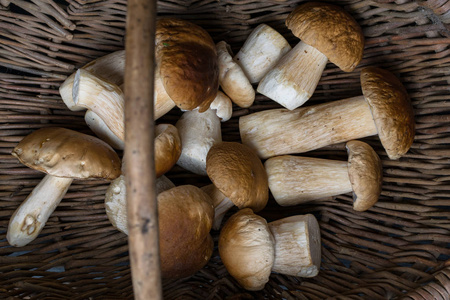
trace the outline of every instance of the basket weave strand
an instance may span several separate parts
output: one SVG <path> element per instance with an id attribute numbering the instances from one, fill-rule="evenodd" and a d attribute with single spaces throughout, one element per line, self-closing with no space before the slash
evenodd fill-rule
<path id="1" fill-rule="evenodd" d="M 365 66 L 374 65 L 390 70 L 404 83 L 413 103 L 417 125 L 415 141 L 410 151 L 398 161 L 389 160 L 377 137 L 365 138 L 382 159 L 384 170 L 383 190 L 380 200 L 372 209 L 361 213 L 352 211 L 352 195 L 343 195 L 287 209 L 280 207 L 271 199 L 261 215 L 270 221 L 294 214 L 313 213 L 318 217 L 322 238 L 322 269 L 317 277 L 308 279 L 274 274 L 262 292 L 248 292 L 242 289 L 225 269 L 216 250 L 208 265 L 191 278 L 164 282 L 164 299 L 450 299 L 450 293 L 450 104 L 450 0 L 412 1 L 372 1 L 342 0 L 335 2 L 351 13 L 362 27 L 366 40 L 365 55 L 355 72 L 345 73 L 329 62 L 314 95 L 305 105 L 337 100 L 360 95 L 359 71 Z M 10 155 L 12 149 L 26 135 L 37 129 L 50 126 L 61 126 L 91 134 L 83 119 L 85 113 L 69 111 L 60 99 L 58 88 L 67 76 L 89 61 L 124 47 L 126 1 L 70 0 L 38 0 L 34 1 L 2 0 L 0 4 L 0 291 L 0 299 L 133 299 L 126 236 L 113 228 L 106 217 L 103 203 L 108 181 L 74 181 L 67 194 L 51 217 L 39 238 L 25 247 L 13 248 L 8 245 L 5 236 L 10 216 L 44 175 L 24 166 Z M 159 16 L 170 15 L 189 20 L 205 28 L 216 42 L 224 39 L 237 52 L 253 28 L 262 23 L 268 24 L 284 35 L 293 46 L 299 41 L 284 26 L 286 15 L 302 1 L 251 1 L 223 0 L 184 1 L 158 1 Z M 239 116 L 280 106 L 259 94 L 254 105 L 247 109 L 235 107 L 233 118 L 222 124 L 223 140 L 239 142 L 238 120 Z M 176 166 L 167 176 L 176 184 L 192 184 L 200 186 L 210 183 L 207 178 L 188 173 Z M 309 156 L 346 160 L 344 145 L 338 144 L 311 152 Z M 181 113 L 175 109 L 157 122 L 175 123 Z M 216 247 L 218 232 L 213 232 Z"/>

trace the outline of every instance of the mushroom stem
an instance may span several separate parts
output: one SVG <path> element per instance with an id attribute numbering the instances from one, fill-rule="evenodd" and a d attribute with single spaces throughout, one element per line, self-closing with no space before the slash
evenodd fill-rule
<path id="1" fill-rule="evenodd" d="M 256 151 L 260 158 L 267 158 L 279 155 L 295 153 L 301 153 L 313 150 L 329 145 L 378 134 L 370 108 L 363 95 L 351 98 L 300 108 L 291 111 L 284 109 L 275 109 L 258 112 L 239 118 L 239 128 L 242 142 Z"/>
<path id="2" fill-rule="evenodd" d="M 352 187 L 349 177 L 347 161 L 341 161 L 325 159 L 285 155 L 284 156 L 272 157 L 265 162 L 265 167 L 268 175 L 269 187 L 272 194 L 279 205 L 284 206 L 289 206 L 336 195 L 344 194 L 352 192 Z"/>
<path id="3" fill-rule="evenodd" d="M 315 48 L 310 46 L 303 42 L 299 42 L 295 47 L 282 57 L 275 67 L 266 74 L 257 87 L 258 92 L 268 97 L 290 110 L 297 108 L 307 101 L 313 94 L 321 77 L 328 60 L 326 56 Z"/>
<path id="4" fill-rule="evenodd" d="M 73 88 L 73 99 L 75 104 L 91 110 L 97 114 L 114 134 L 122 141 L 124 141 L 124 95 L 121 89 L 116 85 L 106 81 L 83 69 L 79 69 L 76 73 Z"/>
<path id="5" fill-rule="evenodd" d="M 8 226 L 7 239 L 12 246 L 19 247 L 25 246 L 36 238 L 39 234 L 50 216 L 59 204 L 70 186 L 73 180 L 72 178 L 64 178 L 50 175 L 46 175 L 14 213 L 11 218 Z"/>
<path id="6" fill-rule="evenodd" d="M 181 140 L 182 151 L 177 163 L 178 165 L 187 170 L 199 175 L 207 175 L 206 168 L 206 158 L 210 148 L 215 144 L 222 141 L 221 126 L 220 118 L 216 114 L 215 110 L 209 109 L 202 113 L 197 110 L 187 111 L 183 113 L 183 114 L 176 124 Z"/>
<path id="7" fill-rule="evenodd" d="M 115 135 L 108 127 L 105 123 L 96 113 L 91 110 L 87 110 L 84 118 L 86 123 L 91 130 L 101 139 L 107 143 L 112 147 L 116 149 L 123 150 L 124 148 L 124 142 Z"/>
<path id="8" fill-rule="evenodd" d="M 287 275 L 305 277 L 313 277 L 317 275 L 320 269 L 321 257 L 321 251 L 320 230 L 319 225 L 315 217 L 310 214 L 305 215 L 296 215 L 268 223 L 269 228 L 275 240 L 275 259 L 272 267 L 272 271 Z"/>
<path id="9" fill-rule="evenodd" d="M 212 229 L 219 230 L 223 219 L 227 211 L 233 207 L 234 203 L 227 197 L 217 188 L 216 188 L 214 184 L 210 184 L 201 188 L 206 194 L 208 194 L 213 201 L 213 203 L 215 210 L 215 214 Z"/>

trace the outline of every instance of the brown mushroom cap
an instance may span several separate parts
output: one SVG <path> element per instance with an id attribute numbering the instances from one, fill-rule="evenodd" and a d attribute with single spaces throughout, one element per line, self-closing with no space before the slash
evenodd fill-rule
<path id="1" fill-rule="evenodd" d="M 295 8 L 289 15 L 286 20 L 286 25 L 292 32 L 296 36 L 304 42 L 320 51 L 333 63 L 344 71 L 349 72 L 354 70 L 361 60 L 363 56 L 364 44 L 364 38 L 361 27 L 359 25 L 350 14 L 340 7 L 332 4 L 316 2 L 307 2 Z"/>
<path id="2" fill-rule="evenodd" d="M 213 241 L 210 232 L 213 223 L 214 215 L 214 209 L 211 198 L 200 189 L 191 185 L 183 185 L 161 192 L 157 197 L 158 204 L 159 224 L 160 250 L 161 272 L 163 278 L 182 278 L 192 275 L 203 267 L 209 260 L 213 251 Z"/>
<path id="3" fill-rule="evenodd" d="M 365 211 L 374 205 L 377 201 L 381 192 L 382 182 L 382 167 L 381 160 L 371 146 L 363 142 L 354 140 L 346 143 L 346 147 L 348 152 L 348 172 L 354 195 L 354 201 L 353 208 L 357 211 Z"/>
<path id="4" fill-rule="evenodd" d="M 20 162 L 29 167 L 54 176 L 81 179 L 98 178 L 102 178 L 110 180 L 117 178 L 121 173 L 121 162 L 116 152 L 106 143 L 95 137 L 64 128 L 56 127 L 50 127 L 37 130 L 24 138 L 12 151 L 12 155 L 18 158 Z"/>
<path id="5" fill-rule="evenodd" d="M 236 142 L 222 142 L 212 146 L 209 151 L 206 160 L 206 168 L 208 176 L 217 188 L 237 206 L 241 209 L 242 208 L 248 207 L 257 212 L 263 209 L 266 205 L 269 198 L 267 173 L 261 161 L 254 151 L 247 146 Z"/>
<path id="6" fill-rule="evenodd" d="M 371 109 L 373 118 L 377 129 L 380 140 L 390 159 L 398 159 L 409 150 L 414 140 L 415 130 L 414 112 L 407 91 L 398 78 L 389 71 L 375 67 L 367 67 L 362 70 L 360 75 L 363 94 Z"/>
<path id="7" fill-rule="evenodd" d="M 205 111 L 216 96 L 219 85 L 218 77 L 219 73 L 216 48 L 214 43 L 208 32 L 199 26 L 184 20 L 172 18 L 162 18 L 157 21 L 155 42 L 156 46 L 155 53 L 156 59 L 160 66 L 160 76 L 167 93 L 180 109 L 187 110 L 191 110 L 199 107 L 200 112 Z"/>
<path id="8" fill-rule="evenodd" d="M 168 124 L 160 124 L 156 126 L 155 151 L 155 168 L 156 178 L 164 174 L 168 171 L 175 165 L 181 154 L 181 140 L 177 129 L 174 125 Z"/>
<path id="9" fill-rule="evenodd" d="M 275 258 L 275 252 L 274 239 L 267 223 L 265 219 L 253 213 L 251 209 L 247 208 L 239 211 L 230 217 L 225 224 L 220 233 L 219 240 L 219 252 L 221 259 L 227 270 L 245 289 L 253 291 L 261 290 L 268 281 Z"/>

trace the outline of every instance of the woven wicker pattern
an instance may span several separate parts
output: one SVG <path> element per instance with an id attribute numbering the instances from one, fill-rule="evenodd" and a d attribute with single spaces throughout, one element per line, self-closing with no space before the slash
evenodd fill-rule
<path id="1" fill-rule="evenodd" d="M 263 291 L 250 293 L 240 288 L 221 263 L 217 250 L 207 266 L 191 278 L 164 282 L 165 299 L 450 299 L 450 294 L 450 69 L 450 0 L 405 1 L 344 0 L 335 2 L 351 13 L 362 27 L 366 38 L 365 54 L 362 62 L 354 72 L 344 73 L 332 64 L 328 64 L 314 95 L 307 105 L 360 95 L 359 71 L 363 66 L 373 65 L 388 69 L 400 78 L 409 92 L 415 111 L 417 127 L 415 141 L 410 151 L 398 161 L 389 160 L 377 137 L 363 139 L 373 146 L 382 160 L 384 171 L 383 191 L 380 200 L 372 209 L 360 213 L 353 211 L 351 195 L 344 195 L 288 209 L 278 207 L 272 199 L 261 215 L 272 221 L 292 214 L 313 213 L 318 217 L 322 236 L 322 270 L 316 278 L 306 279 L 274 274 Z M 83 113 L 69 111 L 60 99 L 58 88 L 65 78 L 77 68 L 97 57 L 123 48 L 125 30 L 126 0 L 66 0 L 0 0 L 0 299 L 131 299 L 132 295 L 126 236 L 113 228 L 106 217 L 103 201 L 108 182 L 102 181 L 74 181 L 64 199 L 51 217 L 39 238 L 23 248 L 10 248 L 5 237 L 10 216 L 44 175 L 21 165 L 9 152 L 26 135 L 40 127 L 61 126 L 92 134 L 84 122 Z M 226 40 L 236 53 L 252 29 L 263 22 L 280 31 L 294 45 L 298 40 L 290 34 L 284 24 L 285 16 L 301 1 L 172 0 L 158 2 L 159 15 L 173 15 L 190 20 L 208 30 L 215 41 Z M 265 109 L 279 107 L 276 103 L 258 94 L 255 104 L 249 109 L 236 109 L 231 120 L 223 124 L 223 139 L 229 141 L 239 141 L 238 116 Z M 176 166 L 167 176 L 176 184 L 194 184 L 201 187 L 209 182 L 207 178 L 188 173 Z M 312 156 L 345 160 L 347 155 L 342 144 L 307 153 Z M 181 113 L 175 109 L 157 122 L 175 122 Z M 214 232 L 216 247 L 218 232 Z"/>

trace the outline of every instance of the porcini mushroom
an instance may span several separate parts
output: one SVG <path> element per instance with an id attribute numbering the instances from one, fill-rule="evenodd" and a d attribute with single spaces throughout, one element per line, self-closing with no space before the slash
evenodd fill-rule
<path id="1" fill-rule="evenodd" d="M 276 64 L 285 54 L 291 50 L 291 47 L 285 38 L 277 31 L 266 24 L 260 24 L 249 35 L 241 48 L 233 59 L 238 64 L 239 64 L 249 80 L 253 84 L 259 82 L 269 70 L 273 68 Z"/>
<path id="2" fill-rule="evenodd" d="M 361 141 L 348 141 L 346 145 L 348 153 L 348 161 L 343 161 L 327 159 L 286 155 L 269 158 L 264 164 L 268 175 L 269 188 L 276 202 L 282 206 L 291 206 L 327 197 L 353 192 L 354 198 L 353 208 L 357 211 L 363 211 L 368 209 L 376 203 L 381 192 L 382 178 L 382 168 L 381 161 L 371 146 Z"/>
<path id="3" fill-rule="evenodd" d="M 219 252 L 221 259 L 227 270 L 239 283 L 244 288 L 251 291 L 262 290 L 267 282 L 272 271 L 288 275 L 304 277 L 315 277 L 319 272 L 321 256 L 320 233 L 319 226 L 314 216 L 310 214 L 289 217 L 269 223 L 263 218 L 253 213 L 251 209 L 245 208 L 232 215 L 227 221 L 220 232 L 219 241 Z"/>
<path id="4" fill-rule="evenodd" d="M 113 226 L 120 231 L 128 235 L 127 215 L 126 192 L 126 184 L 124 175 L 120 175 L 120 176 L 112 181 L 107 190 L 105 196 L 105 208 L 108 218 Z M 176 187 L 170 179 L 163 175 L 156 179 L 155 186 L 156 195 L 164 191 Z"/>
<path id="5" fill-rule="evenodd" d="M 185 111 L 176 124 L 181 140 L 181 154 L 176 164 L 195 174 L 207 176 L 206 167 L 206 159 L 208 152 L 213 145 L 222 141 L 221 123 L 230 119 L 232 112 L 232 102 L 225 94 L 219 91 L 216 98 L 211 104 L 209 109 L 201 113 L 197 110 Z"/>
<path id="6" fill-rule="evenodd" d="M 156 130 L 155 147 L 155 172 L 156 178 L 164 174 L 170 170 L 174 166 L 178 160 L 181 154 L 181 140 L 177 129 L 174 125 L 168 124 L 158 124 L 155 129 Z"/>
<path id="7" fill-rule="evenodd" d="M 408 151 L 414 141 L 415 126 L 413 109 L 407 91 L 401 83 L 393 74 L 386 70 L 374 67 L 365 67 L 361 73 L 361 82 L 363 95 L 347 99 L 299 108 L 295 110 L 277 109 L 263 111 L 240 117 L 239 128 L 242 142 L 256 151 L 262 159 L 285 154 L 302 153 L 329 145 L 378 134 L 382 144 L 390 159 L 398 159 Z"/>
<path id="8" fill-rule="evenodd" d="M 362 59 L 364 47 L 364 37 L 360 27 L 350 14 L 338 6 L 332 4 L 316 2 L 306 2 L 293 10 L 286 19 L 286 25 L 301 41 L 279 61 L 275 67 L 266 74 L 257 87 L 257 91 L 277 102 L 286 108 L 292 110 L 300 106 L 308 100 L 314 92 L 321 77 L 328 60 L 332 62 L 345 72 L 353 71 Z"/>
<path id="9" fill-rule="evenodd" d="M 40 233 L 49 217 L 59 204 L 74 179 L 89 179 L 100 178 L 112 180 L 119 176 L 121 172 L 119 157 L 109 145 L 97 138 L 68 129 L 56 127 L 50 127 L 37 130 L 24 138 L 12 151 L 12 155 L 18 158 L 20 162 L 29 167 L 47 174 L 15 212 L 10 219 L 7 235 L 8 242 L 13 246 L 19 247 L 24 246 L 35 239 Z"/>
<path id="10" fill-rule="evenodd" d="M 124 141 L 117 137 L 109 128 L 101 118 L 101 117 L 91 110 L 87 110 L 84 117 L 85 121 L 88 126 L 94 133 L 98 137 L 107 143 L 115 149 L 123 150 L 125 145 Z"/>
<path id="11" fill-rule="evenodd" d="M 166 91 L 169 96 L 181 110 L 192 110 L 198 107 L 200 112 L 204 112 L 208 109 L 210 104 L 215 98 L 219 87 L 217 54 L 214 42 L 208 32 L 201 27 L 188 21 L 169 17 L 157 19 L 155 41 L 155 55 L 156 61 L 159 66 L 161 80 Z"/>
<path id="12" fill-rule="evenodd" d="M 212 146 L 208 153 L 206 161 L 206 167 L 207 173 L 213 184 L 204 189 L 212 199 L 215 207 L 215 213 L 213 229 L 219 229 L 220 225 L 225 214 L 231 207 L 236 206 L 240 209 L 249 207 L 256 212 L 261 210 L 266 206 L 268 199 L 268 181 L 266 172 L 261 161 L 253 151 L 245 145 L 235 142 L 222 142 Z"/>
<path id="13" fill-rule="evenodd" d="M 241 67 L 233 60 L 230 46 L 224 41 L 220 41 L 216 46 L 218 56 L 219 72 L 219 84 L 227 96 L 238 106 L 244 108 L 250 107 L 253 103 L 255 99 L 255 91 Z"/>

